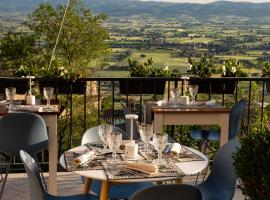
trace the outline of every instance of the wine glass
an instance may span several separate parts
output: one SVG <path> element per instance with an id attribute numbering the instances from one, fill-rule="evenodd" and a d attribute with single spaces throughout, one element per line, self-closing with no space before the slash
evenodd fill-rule
<path id="1" fill-rule="evenodd" d="M 155 133 L 153 136 L 153 143 L 155 148 L 158 152 L 158 157 L 155 162 L 158 164 L 162 164 L 163 162 L 162 156 L 162 152 L 163 152 L 167 144 L 168 140 L 168 135 L 165 133 Z"/>
<path id="2" fill-rule="evenodd" d="M 50 100 L 52 97 L 54 92 L 54 88 L 52 87 L 44 87 L 43 89 L 43 93 L 45 98 L 47 101 L 47 106 L 50 106 Z"/>
<path id="3" fill-rule="evenodd" d="M 145 152 L 149 152 L 149 147 L 148 149 L 149 143 L 149 142 L 153 136 L 153 125 L 149 124 L 140 124 L 142 125 L 138 125 L 139 133 L 142 140 L 144 144 L 144 148 L 143 151 Z"/>
<path id="4" fill-rule="evenodd" d="M 170 91 L 171 98 L 172 96 L 172 101 L 176 103 L 177 101 L 178 95 L 179 97 L 179 92 L 178 88 L 175 88 Z"/>
<path id="5" fill-rule="evenodd" d="M 112 162 L 115 163 L 116 161 L 117 156 L 117 152 L 119 149 L 122 142 L 122 134 L 119 132 L 112 132 L 108 141 L 108 143 L 109 147 L 112 152 Z"/>
<path id="6" fill-rule="evenodd" d="M 198 90 L 198 85 L 194 84 L 190 84 L 189 87 L 189 92 L 192 98 L 192 104 L 195 104 L 195 98 L 197 94 Z"/>
<path id="7" fill-rule="evenodd" d="M 14 87 L 7 87 L 9 88 L 5 88 L 6 99 L 10 102 L 10 104 L 9 109 L 12 110 L 13 110 L 14 106 L 13 105 L 13 100 L 15 99 L 16 93 L 16 88 Z"/>
<path id="8" fill-rule="evenodd" d="M 98 131 L 101 141 L 103 145 L 103 153 L 106 153 L 108 150 L 108 141 L 110 137 L 112 130 L 112 126 L 109 124 L 103 124 L 98 126 Z"/>

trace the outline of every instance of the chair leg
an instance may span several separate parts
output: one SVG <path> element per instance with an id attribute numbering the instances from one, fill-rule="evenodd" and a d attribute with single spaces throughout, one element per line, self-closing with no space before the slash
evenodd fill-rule
<path id="1" fill-rule="evenodd" d="M 11 154 L 10 158 L 9 163 L 6 169 L 5 175 L 2 183 L 0 194 L 0 200 L 1 200 L 3 193 L 5 185 L 7 180 L 8 174 L 10 169 L 13 156 Z M 1 175 L 2 177 L 2 174 Z"/>
<path id="2" fill-rule="evenodd" d="M 209 150 L 209 143 L 208 145 L 209 141 L 204 139 L 203 139 L 201 143 L 201 150 L 203 154 L 206 154 L 207 147 Z M 199 173 L 197 173 L 195 184 L 196 185 L 197 185 L 199 176 L 200 175 L 200 171 Z M 209 165 L 208 167 L 207 165 L 206 172 L 205 170 L 204 175 L 202 181 L 204 181 L 206 174 L 208 170 Z"/>
<path id="3" fill-rule="evenodd" d="M 41 169 L 41 166 L 39 162 L 38 161 L 37 155 L 35 152 L 34 157 L 37 163 L 40 170 L 40 173 L 42 180 L 43 183 L 46 191 L 48 190 L 46 182 L 44 177 L 43 172 Z"/>

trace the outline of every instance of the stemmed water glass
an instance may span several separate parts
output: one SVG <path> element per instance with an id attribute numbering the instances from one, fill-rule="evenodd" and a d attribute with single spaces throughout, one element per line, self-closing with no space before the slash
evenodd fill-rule
<path id="1" fill-rule="evenodd" d="M 179 95 L 179 91 L 178 88 L 175 88 L 170 91 L 171 98 L 172 96 L 172 100 L 175 104 L 177 101 L 177 99 Z"/>
<path id="2" fill-rule="evenodd" d="M 189 87 L 189 92 L 192 98 L 192 104 L 195 104 L 195 98 L 197 94 L 198 90 L 198 85 L 192 84 L 190 84 Z"/>
<path id="3" fill-rule="evenodd" d="M 6 99 L 10 102 L 9 110 L 13 110 L 14 109 L 13 102 L 14 98 L 15 100 L 16 92 L 16 88 L 14 87 L 7 87 L 9 88 L 5 88 Z"/>
<path id="4" fill-rule="evenodd" d="M 109 147 L 112 152 L 112 163 L 115 163 L 116 161 L 117 156 L 117 152 L 120 148 L 120 146 L 122 142 L 122 134 L 119 132 L 112 132 L 109 138 L 108 143 Z"/>
<path id="5" fill-rule="evenodd" d="M 139 133 L 142 140 L 144 144 L 144 148 L 143 151 L 145 152 L 149 152 L 149 147 L 148 149 L 149 143 L 149 142 L 153 136 L 153 125 L 149 124 L 140 124 L 142 125 L 138 125 Z"/>
<path id="6" fill-rule="evenodd" d="M 54 92 L 54 88 L 52 87 L 44 87 L 43 89 L 43 93 L 45 98 L 47 101 L 47 106 L 50 106 L 50 100 L 52 97 Z"/>
<path id="7" fill-rule="evenodd" d="M 112 129 L 112 125 L 108 124 L 103 124 L 98 126 L 98 131 L 101 141 L 103 145 L 103 153 L 109 152 L 108 151 L 108 143 L 110 136 L 111 138 Z"/>
<path id="8" fill-rule="evenodd" d="M 168 135 L 165 133 L 155 133 L 153 136 L 153 143 L 155 148 L 158 152 L 158 157 L 155 162 L 158 164 L 163 164 L 162 153 L 164 150 L 167 144 L 168 140 Z"/>

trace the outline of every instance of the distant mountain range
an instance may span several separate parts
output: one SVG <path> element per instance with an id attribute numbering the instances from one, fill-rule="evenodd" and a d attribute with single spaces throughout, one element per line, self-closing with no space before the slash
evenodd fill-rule
<path id="1" fill-rule="evenodd" d="M 140 15 L 144 14 L 159 17 L 172 17 L 184 15 L 198 17 L 223 16 L 231 15 L 247 17 L 251 18 L 256 17 L 266 17 L 270 16 L 270 3 L 252 3 L 240 2 L 218 1 L 212 3 L 206 4 L 180 3 L 170 3 L 162 2 L 131 0 L 84 0 L 85 5 L 89 6 L 96 13 L 100 12 L 104 12 L 111 16 L 119 16 Z M 33 11 L 42 2 L 49 2 L 55 5 L 60 4 L 58 3 L 66 4 L 67 0 L 47 0 L 49 1 L 41 0 L 0 0 L 0 15 L 4 13 L 28 13 Z"/>

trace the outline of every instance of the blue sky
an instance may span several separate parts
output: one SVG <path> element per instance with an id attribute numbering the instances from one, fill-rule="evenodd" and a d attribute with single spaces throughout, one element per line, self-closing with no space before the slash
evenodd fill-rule
<path id="1" fill-rule="evenodd" d="M 214 1 L 216 0 L 150 0 L 152 1 L 156 1 L 171 2 L 188 3 L 209 3 Z M 230 1 L 237 2 L 251 2 L 255 3 L 270 2 L 270 0 L 232 0 Z M 151 1 L 149 0 L 141 0 L 144 1 Z"/>

